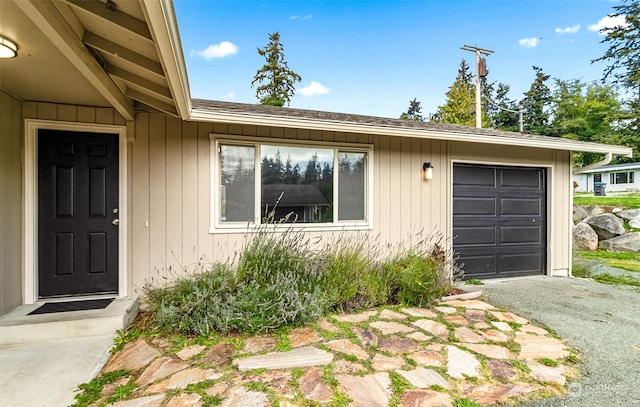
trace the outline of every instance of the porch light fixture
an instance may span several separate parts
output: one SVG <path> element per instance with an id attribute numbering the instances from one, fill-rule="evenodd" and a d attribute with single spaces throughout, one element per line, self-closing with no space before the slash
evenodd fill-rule
<path id="1" fill-rule="evenodd" d="M 430 162 L 424 162 L 423 165 L 422 170 L 423 168 L 423 176 L 424 180 L 431 180 L 433 177 L 433 168 L 434 168 Z"/>
<path id="2" fill-rule="evenodd" d="M 6 59 L 13 58 L 17 56 L 17 45 L 13 42 L 9 40 L 4 37 L 0 36 L 0 58 Z"/>

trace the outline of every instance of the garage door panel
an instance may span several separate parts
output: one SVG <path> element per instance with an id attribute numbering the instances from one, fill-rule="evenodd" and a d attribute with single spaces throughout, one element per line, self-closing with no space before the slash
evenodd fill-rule
<path id="1" fill-rule="evenodd" d="M 453 206 L 453 247 L 459 258 L 459 262 L 464 263 L 465 277 L 492 278 L 521 275 L 544 274 L 546 264 L 546 170 L 541 168 L 490 166 L 470 164 L 454 164 Z"/>
<path id="2" fill-rule="evenodd" d="M 466 227 L 454 228 L 454 239 L 456 246 L 466 246 L 470 245 L 477 246 L 495 246 L 497 241 L 496 236 L 496 227 L 480 226 L 482 227 Z"/>
<path id="3" fill-rule="evenodd" d="M 484 215 L 495 216 L 497 211 L 497 204 L 496 206 L 497 199 L 494 197 L 485 198 L 481 197 L 456 197 L 453 201 L 453 209 L 454 215 L 458 215 L 462 216 L 469 215 L 473 216 L 478 215 Z"/>
<path id="4" fill-rule="evenodd" d="M 541 190 L 542 186 L 542 180 L 539 169 L 523 169 L 505 168 L 501 170 L 500 183 L 501 188 L 502 187 L 531 188 Z"/>
<path id="5" fill-rule="evenodd" d="M 505 245 L 524 244 L 537 245 L 541 245 L 542 228 L 538 226 L 508 226 L 506 227 L 500 227 L 500 244 Z"/>
<path id="6" fill-rule="evenodd" d="M 500 198 L 500 214 L 504 216 L 533 216 L 538 217 L 542 216 L 541 202 L 539 197 L 533 197 L 529 198 Z"/>
<path id="7" fill-rule="evenodd" d="M 460 166 L 454 171 L 453 178 L 454 185 L 484 186 L 495 186 L 495 170 L 489 167 L 483 168 L 478 168 L 475 166 Z"/>

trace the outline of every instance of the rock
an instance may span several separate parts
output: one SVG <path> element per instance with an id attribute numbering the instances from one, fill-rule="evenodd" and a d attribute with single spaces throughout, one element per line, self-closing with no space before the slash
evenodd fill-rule
<path id="1" fill-rule="evenodd" d="M 166 394 L 156 394 L 158 395 L 146 396 L 128 400 L 122 400 L 110 405 L 112 407 L 160 407 L 162 404 Z"/>
<path id="2" fill-rule="evenodd" d="M 445 317 L 445 320 L 449 323 L 455 325 L 466 326 L 469 324 L 466 318 L 460 315 L 453 315 Z"/>
<path id="3" fill-rule="evenodd" d="M 403 324 L 397 322 L 389 321 L 377 321 L 370 324 L 369 326 L 380 331 L 384 335 L 390 335 L 396 333 L 407 333 L 414 332 L 415 330 Z"/>
<path id="4" fill-rule="evenodd" d="M 448 358 L 447 363 L 447 374 L 453 378 L 462 379 L 466 376 L 471 377 L 478 377 L 480 374 L 480 363 L 475 356 L 452 345 L 447 345 Z"/>
<path id="5" fill-rule="evenodd" d="M 277 338 L 268 336 L 257 336 L 245 339 L 244 344 L 243 353 L 259 353 L 272 350 L 278 343 L 279 341 Z"/>
<path id="6" fill-rule="evenodd" d="M 564 375 L 564 370 L 561 366 L 557 367 L 553 367 L 547 366 L 537 363 L 530 363 L 526 365 L 528 365 L 531 370 L 531 376 L 537 380 L 542 382 L 558 384 L 558 385 L 563 386 L 566 384 L 566 378 Z"/>
<path id="7" fill-rule="evenodd" d="M 417 317 L 436 318 L 437 314 L 433 311 L 428 309 L 420 308 L 404 308 L 400 310 L 406 314 L 410 316 Z"/>
<path id="8" fill-rule="evenodd" d="M 331 389 L 323 380 L 323 369 L 319 368 L 311 368 L 306 370 L 300 379 L 299 390 L 304 397 L 321 403 L 329 402 L 333 396 L 333 393 Z"/>
<path id="9" fill-rule="evenodd" d="M 213 370 L 206 370 L 195 367 L 179 371 L 162 382 L 156 383 L 149 387 L 145 392 L 145 394 L 161 393 L 170 390 L 182 389 L 189 385 L 201 382 L 207 380 L 214 380 L 220 378 L 222 374 Z"/>
<path id="10" fill-rule="evenodd" d="M 394 370 L 398 369 L 403 366 L 405 362 L 403 358 L 398 356 L 394 357 L 390 356 L 386 356 L 381 354 L 376 354 L 372 361 L 372 368 L 376 371 L 387 371 Z"/>
<path id="11" fill-rule="evenodd" d="M 588 211 L 584 207 L 580 206 L 579 206 L 575 208 L 573 215 L 573 220 L 574 224 L 577 224 L 581 222 L 590 216 Z"/>
<path id="12" fill-rule="evenodd" d="M 472 300 L 453 300 L 440 303 L 450 307 L 460 307 L 468 309 L 483 310 L 495 309 L 492 305 L 480 300 L 470 299 Z"/>
<path id="13" fill-rule="evenodd" d="M 409 390 L 404 393 L 402 400 L 402 407 L 452 407 L 451 399 L 449 395 L 432 390 Z"/>
<path id="14" fill-rule="evenodd" d="M 200 353 L 206 349 L 206 347 L 202 345 L 191 345 L 185 347 L 176 353 L 176 354 L 180 359 L 185 360 L 189 359 L 194 356 Z"/>
<path id="15" fill-rule="evenodd" d="M 415 333 L 408 334 L 407 337 L 416 341 L 426 342 L 430 340 L 432 337 L 425 334 L 426 333 L 420 332 L 413 332 Z"/>
<path id="16" fill-rule="evenodd" d="M 391 319 L 402 320 L 408 318 L 408 315 L 391 310 L 387 309 L 383 309 L 380 313 L 379 317 L 383 319 Z"/>
<path id="17" fill-rule="evenodd" d="M 360 360 L 366 360 L 369 358 L 369 354 L 363 349 L 359 346 L 355 344 L 348 339 L 340 339 L 338 340 L 334 340 L 326 343 L 326 346 L 330 349 L 334 351 L 353 356 Z"/>
<path id="18" fill-rule="evenodd" d="M 352 406 L 383 407 L 387 406 L 392 396 L 391 385 L 391 381 L 388 373 L 384 372 L 380 372 L 373 375 L 360 376 L 344 375 L 336 375 L 336 379 L 347 394 L 353 401 Z"/>
<path id="19" fill-rule="evenodd" d="M 601 241 L 600 243 L 600 247 L 609 251 L 630 252 L 640 252 L 640 232 L 631 232 L 626 234 L 609 239 Z"/>
<path id="20" fill-rule="evenodd" d="M 235 348 L 233 344 L 226 342 L 221 342 L 216 345 L 210 350 L 205 354 L 204 359 L 207 363 L 211 364 L 217 367 L 221 367 L 230 364 L 231 358 L 235 352 Z"/>
<path id="21" fill-rule="evenodd" d="M 589 206 L 584 206 L 584 209 L 587 211 L 588 217 L 598 216 L 606 212 L 604 210 L 601 206 L 596 205 L 593 205 Z"/>
<path id="22" fill-rule="evenodd" d="M 477 343 L 484 342 L 485 338 L 470 329 L 466 327 L 459 327 L 455 329 L 454 334 L 455 338 L 461 342 L 466 343 Z"/>
<path id="23" fill-rule="evenodd" d="M 379 348 L 381 351 L 385 351 L 395 355 L 400 354 L 408 353 L 417 351 L 421 346 L 416 343 L 410 339 L 401 337 L 393 336 L 380 341 Z"/>
<path id="24" fill-rule="evenodd" d="M 469 343 L 464 345 L 466 348 L 489 358 L 496 359 L 513 359 L 514 355 L 506 348 L 498 345 L 482 344 Z"/>
<path id="25" fill-rule="evenodd" d="M 624 225 L 622 219 L 610 213 L 605 213 L 600 215 L 587 218 L 584 222 L 588 223 L 594 230 L 597 234 L 600 240 L 605 240 L 625 234 Z"/>
<path id="26" fill-rule="evenodd" d="M 140 340 L 126 344 L 124 348 L 113 358 L 108 363 L 104 369 L 104 372 L 110 372 L 122 369 L 131 371 L 135 371 L 144 367 L 161 354 L 160 352 L 146 343 L 143 339 L 138 339 Z"/>
<path id="27" fill-rule="evenodd" d="M 376 334 L 372 330 L 368 329 L 358 328 L 360 327 L 355 327 L 351 330 L 353 330 L 363 346 L 378 346 L 378 338 Z"/>
<path id="28" fill-rule="evenodd" d="M 145 386 L 159 379 L 163 379 L 181 370 L 186 369 L 189 365 L 181 361 L 167 357 L 163 357 L 153 361 L 144 371 L 136 381 L 139 386 Z"/>
<path id="29" fill-rule="evenodd" d="M 424 351 L 418 351 L 407 356 L 414 361 L 419 365 L 428 366 L 436 366 L 441 367 L 443 364 L 441 356 L 435 352 L 427 350 L 422 350 Z"/>
<path id="30" fill-rule="evenodd" d="M 288 352 L 273 352 L 262 355 L 258 355 L 234 360 L 233 364 L 237 366 L 240 371 L 245 371 L 255 369 L 266 369 L 270 370 L 324 365 L 331 363 L 333 359 L 333 354 L 311 346 L 307 347 L 296 348 Z"/>
<path id="31" fill-rule="evenodd" d="M 640 229 L 640 220 L 630 220 L 628 223 L 629 227 L 636 229 Z"/>
<path id="32" fill-rule="evenodd" d="M 436 385 L 449 390 L 453 389 L 452 385 L 438 373 L 433 370 L 419 367 L 410 371 L 400 370 L 396 370 L 396 373 L 402 376 L 414 387 L 426 389 Z"/>
<path id="33" fill-rule="evenodd" d="M 267 394 L 255 391 L 251 391 L 243 387 L 235 387 L 230 393 L 228 397 L 224 399 L 220 406 L 223 407 L 252 406 L 265 406 L 269 405 L 269 402 Z"/>
<path id="34" fill-rule="evenodd" d="M 616 208 L 613 208 L 610 212 L 614 214 L 616 214 L 622 211 L 623 211 L 623 209 L 618 207 L 614 207 Z"/>
<path id="35" fill-rule="evenodd" d="M 505 322 L 514 322 L 522 325 L 527 324 L 530 322 L 528 320 L 515 314 L 510 312 L 490 311 L 490 313 L 500 321 Z"/>
<path id="36" fill-rule="evenodd" d="M 593 251 L 597 250 L 598 246 L 598 234 L 594 231 L 590 225 L 584 222 L 581 222 L 574 226 L 573 227 L 572 235 L 573 241 L 573 248 L 576 250 L 584 250 Z"/>
<path id="37" fill-rule="evenodd" d="M 448 339 L 449 331 L 447 327 L 443 324 L 439 322 L 432 320 L 424 319 L 414 321 L 413 325 L 419 328 L 443 339 Z"/>
<path id="38" fill-rule="evenodd" d="M 488 360 L 487 363 L 487 367 L 491 374 L 491 376 L 502 382 L 506 382 L 514 380 L 518 375 L 516 369 L 510 364 L 506 362 L 499 360 Z"/>
<path id="39" fill-rule="evenodd" d="M 616 212 L 616 216 L 617 216 L 628 221 L 633 220 L 640 220 L 640 209 L 631 209 L 627 210 L 624 210 L 617 213 Z"/>
<path id="40" fill-rule="evenodd" d="M 377 315 L 377 311 L 372 310 L 361 313 L 353 314 L 341 314 L 332 316 L 339 322 L 359 323 L 364 322 L 368 320 L 373 316 Z"/>
<path id="41" fill-rule="evenodd" d="M 492 405 L 501 403 L 510 397 L 514 397 L 534 391 L 536 388 L 527 383 L 514 384 L 508 384 L 497 386 L 490 384 L 475 385 L 463 386 L 463 394 L 468 397 L 473 401 L 482 405 Z"/>
<path id="42" fill-rule="evenodd" d="M 298 328 L 290 331 L 288 335 L 289 340 L 292 347 L 297 347 L 304 346 L 321 341 L 322 339 L 315 331 L 309 328 Z"/>
<path id="43" fill-rule="evenodd" d="M 367 369 L 362 365 L 356 362 L 347 361 L 342 359 L 335 362 L 334 373 L 337 374 L 351 374 L 363 371 Z"/>
<path id="44" fill-rule="evenodd" d="M 166 405 L 165 407 L 199 407 L 203 405 L 200 395 L 196 393 L 185 393 L 173 397 Z"/>
<path id="45" fill-rule="evenodd" d="M 519 332 L 517 332 L 516 335 L 515 340 L 521 347 L 520 352 L 517 358 L 522 360 L 548 358 L 555 359 L 560 359 L 568 356 L 569 353 L 564 343 L 557 339 L 545 336 L 542 336 Z"/>

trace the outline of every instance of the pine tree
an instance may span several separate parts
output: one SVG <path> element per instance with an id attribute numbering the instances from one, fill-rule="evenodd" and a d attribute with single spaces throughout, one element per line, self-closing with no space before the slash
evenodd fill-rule
<path id="1" fill-rule="evenodd" d="M 534 80 L 531 85 L 529 90 L 525 93 L 525 97 L 522 102 L 524 115 L 524 132 L 532 134 L 547 135 L 551 134 L 551 130 L 549 126 L 550 122 L 550 116 L 549 112 L 551 101 L 551 91 L 546 83 L 549 79 L 550 75 L 544 74 L 541 68 L 534 66 L 533 69 L 536 75 Z"/>
<path id="2" fill-rule="evenodd" d="M 415 98 L 409 102 L 409 106 L 407 112 L 401 113 L 400 119 L 406 120 L 425 121 L 421 113 L 421 102 Z"/>
<path id="3" fill-rule="evenodd" d="M 257 83 L 261 83 L 256 88 L 256 96 L 262 105 L 282 106 L 290 104 L 291 97 L 295 94 L 295 83 L 303 80 L 297 73 L 289 69 L 287 62 L 285 61 L 284 48 L 281 42 L 279 32 L 269 34 L 269 43 L 262 49 L 258 48 L 257 53 L 266 59 L 266 64 L 261 67 L 257 72 L 251 84 L 252 88 Z"/>
<path id="4" fill-rule="evenodd" d="M 449 91 L 446 93 L 447 99 L 446 103 L 438 108 L 433 120 L 434 121 L 446 123 L 452 123 L 470 126 L 475 126 L 475 87 L 472 81 L 472 75 L 469 67 L 465 59 L 463 59 L 458 70 L 454 83 L 449 87 Z"/>

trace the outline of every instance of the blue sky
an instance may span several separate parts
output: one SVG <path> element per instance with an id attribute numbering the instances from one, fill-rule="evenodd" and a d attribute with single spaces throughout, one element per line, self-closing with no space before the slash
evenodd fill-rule
<path id="1" fill-rule="evenodd" d="M 604 0 L 499 0 L 345 1 L 327 0 L 318 1 L 174 0 L 192 97 L 246 103 L 257 103 L 254 89 L 250 85 L 255 73 L 266 62 L 255 50 L 268 44 L 268 34 L 276 31 L 280 33 L 288 66 L 302 77 L 290 107 L 396 118 L 407 109 L 410 99 L 416 98 L 421 102 L 423 114 L 433 113 L 445 100 L 445 93 L 454 80 L 462 58 L 475 67 L 475 54 L 459 49 L 466 44 L 492 50 L 494 54 L 487 57 L 488 79 L 511 85 L 511 98 L 519 100 L 534 79 L 533 65 L 541 67 L 545 73 L 562 80 L 580 79 L 586 82 L 601 79 L 605 64 L 589 62 L 606 51 L 599 28 L 612 24 L 608 16 L 619 2 Z"/>

